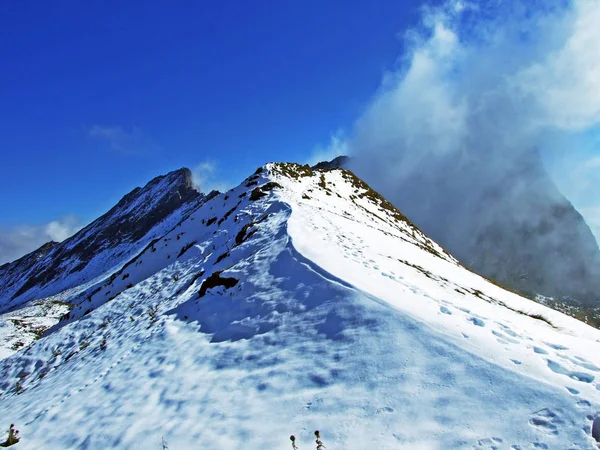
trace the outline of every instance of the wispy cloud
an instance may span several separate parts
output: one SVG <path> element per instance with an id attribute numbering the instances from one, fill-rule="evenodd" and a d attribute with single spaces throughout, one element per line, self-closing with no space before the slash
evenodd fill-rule
<path id="1" fill-rule="evenodd" d="M 145 133 L 139 128 L 134 126 L 128 130 L 120 126 L 111 126 L 93 125 L 88 130 L 89 137 L 104 145 L 111 151 L 124 155 L 141 155 L 156 152 L 159 148 L 152 138 Z"/>
<path id="2" fill-rule="evenodd" d="M 193 183 L 200 192 L 207 193 L 213 190 L 217 190 L 221 192 L 225 192 L 231 187 L 231 183 L 223 178 L 222 178 L 216 162 L 208 160 L 195 166 L 192 170 Z"/>
<path id="3" fill-rule="evenodd" d="M 330 136 L 330 142 L 325 146 L 321 145 L 317 145 L 313 151 L 307 162 L 311 166 L 323 161 L 330 161 L 335 158 L 342 155 L 347 155 L 349 151 L 347 139 L 343 130 L 339 130 Z"/>
<path id="4" fill-rule="evenodd" d="M 596 156 L 594 156 L 585 161 L 583 165 L 586 170 L 596 170 L 600 169 L 600 155 Z"/>
<path id="5" fill-rule="evenodd" d="M 600 245 L 600 205 L 595 206 L 591 207 L 580 208 L 580 212 L 584 217 L 591 230 L 595 237 L 598 244 Z"/>
<path id="6" fill-rule="evenodd" d="M 506 166 L 515 166 L 524 154 L 547 150 L 569 152 L 574 144 L 572 137 L 600 129 L 600 58 L 597 51 L 600 38 L 600 2 L 593 0 L 550 2 L 517 0 L 469 2 L 448 0 L 439 7 L 423 8 L 422 21 L 405 35 L 405 53 L 399 58 L 397 69 L 385 75 L 379 90 L 354 126 L 345 142 L 334 144 L 356 156 L 364 170 L 362 175 L 391 197 L 397 196 L 403 181 L 416 175 L 430 181 L 418 189 L 426 189 L 425 197 L 435 198 L 439 182 L 451 176 L 447 169 L 470 163 L 474 159 L 489 161 L 490 176 Z M 588 168 L 595 168 L 600 162 L 596 156 L 586 161 Z M 577 183 L 589 183 L 593 175 L 590 169 Z M 408 191 L 402 201 L 411 202 Z"/>
<path id="7" fill-rule="evenodd" d="M 353 157 L 353 170 L 396 205 L 427 233 L 464 261 L 483 261 L 488 272 L 501 274 L 511 270 L 504 257 L 486 251 L 486 245 L 497 230 L 537 230 L 544 221 L 554 224 L 552 206 L 563 199 L 551 180 L 545 176 L 539 156 L 569 155 L 570 164 L 553 171 L 554 176 L 572 180 L 571 198 L 597 234 L 600 202 L 589 187 L 600 182 L 595 179 L 598 151 L 573 151 L 576 146 L 600 130 L 600 57 L 597 49 L 600 38 L 600 3 L 596 0 L 568 0 L 553 2 L 538 0 L 482 0 L 475 2 L 446 0 L 440 6 L 423 8 L 420 22 L 404 35 L 403 50 L 395 69 L 384 75 L 380 87 L 349 131 L 344 143 L 335 143 Z M 561 254 L 556 249 L 576 252 L 588 243 L 586 230 L 581 229 L 581 246 L 574 246 L 572 228 L 550 225 L 551 230 L 525 243 L 528 249 L 510 250 L 510 255 L 521 254 Z M 538 263 L 540 274 L 562 273 L 559 266 L 569 259 L 549 258 Z M 577 279 L 565 280 L 574 290 Z M 591 170 L 580 170 L 584 161 Z M 578 167 L 579 177 L 569 172 Z"/>
<path id="8" fill-rule="evenodd" d="M 50 241 L 60 242 L 66 239 L 81 229 L 82 225 L 81 221 L 75 216 L 68 216 L 63 218 L 55 220 L 45 224 L 35 225 L 23 225 L 0 228 L 0 264 L 12 261 L 38 248 L 42 245 Z"/>

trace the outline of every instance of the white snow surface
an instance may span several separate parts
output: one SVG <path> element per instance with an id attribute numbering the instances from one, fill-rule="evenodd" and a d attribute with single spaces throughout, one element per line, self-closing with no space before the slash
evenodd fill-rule
<path id="1" fill-rule="evenodd" d="M 600 331 L 560 313 L 506 291 L 472 273 L 373 196 L 360 197 L 365 188 L 346 171 L 304 172 L 298 166 L 269 164 L 238 187 L 207 202 L 95 290 L 78 299 L 68 318 L 30 346 L 0 361 L 0 427 L 15 423 L 22 437 L 17 449 L 159 449 L 162 437 L 171 449 L 291 449 L 290 434 L 295 434 L 300 449 L 315 448 L 313 431 L 319 428 L 326 449 L 596 449 L 590 434 L 593 416 L 600 408 Z M 215 286 L 199 297 L 199 288 L 215 272 L 238 281 L 233 287 Z M 271 182 L 263 197 L 251 201 L 249 192 Z M 308 176 L 288 176 L 289 167 Z"/>

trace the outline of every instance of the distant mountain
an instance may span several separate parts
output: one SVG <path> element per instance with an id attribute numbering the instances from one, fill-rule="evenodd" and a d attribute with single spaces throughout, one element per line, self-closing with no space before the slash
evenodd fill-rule
<path id="1" fill-rule="evenodd" d="M 30 301 L 44 299 L 45 307 L 55 307 L 62 302 L 66 292 L 72 295 L 83 291 L 122 266 L 121 265 L 143 249 L 153 240 L 167 232 L 206 198 L 193 188 L 190 170 L 181 169 L 154 179 L 142 188 L 138 187 L 126 195 L 108 212 L 62 243 L 50 242 L 24 257 L 0 267 L 0 313 L 10 311 Z M 49 321 L 29 320 L 23 322 L 19 316 L 15 318 L 26 328 L 39 333 L 49 325 Z M 30 317 L 37 316 L 36 311 L 26 310 Z"/>
<path id="2" fill-rule="evenodd" d="M 502 283 L 512 286 L 527 295 L 539 295 L 553 297 L 560 300 L 567 300 L 586 306 L 600 306 L 600 250 L 594 236 L 582 216 L 558 190 L 546 172 L 536 153 L 534 158 L 519 161 L 518 165 L 505 172 L 502 177 L 485 186 L 472 201 L 473 210 L 486 208 L 494 210 L 494 219 L 480 224 L 474 240 L 466 240 L 463 247 L 455 253 L 470 266 Z"/>
<path id="3" fill-rule="evenodd" d="M 17 264 L 34 267 L 19 280 L 3 279 L 15 285 L 0 303 L 6 312 L 0 315 L 0 416 L 21 430 L 20 449 L 109 448 L 126 449 L 159 447 L 244 450 L 290 448 L 289 435 L 296 434 L 300 448 L 309 448 L 317 428 L 327 449 L 390 449 L 593 448 L 592 421 L 600 403 L 600 332 L 566 315 L 506 291 L 470 271 L 417 228 L 406 216 L 352 172 L 341 169 L 316 169 L 295 164 L 270 163 L 227 192 L 205 196 L 192 192 L 187 170 L 160 177 L 124 198 L 117 207 L 67 242 L 40 250 Z M 37 276 L 44 268 L 53 268 L 54 275 Z"/>
<path id="4" fill-rule="evenodd" d="M 583 218 L 557 188 L 547 173 L 537 152 L 528 152 L 510 163 L 500 154 L 495 161 L 489 154 L 485 159 L 473 154 L 461 161 L 454 160 L 454 156 L 423 160 L 410 170 L 392 179 L 386 178 L 381 166 L 386 162 L 362 159 L 346 160 L 343 165 L 361 173 L 393 203 L 400 208 L 425 232 L 471 269 L 521 294 L 544 302 L 600 327 L 600 251 L 594 236 Z M 361 170 L 365 165 L 370 165 L 369 170 Z"/>

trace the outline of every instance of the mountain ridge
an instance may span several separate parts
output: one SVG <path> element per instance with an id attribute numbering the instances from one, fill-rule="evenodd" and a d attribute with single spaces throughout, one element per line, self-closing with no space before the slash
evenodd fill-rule
<path id="1" fill-rule="evenodd" d="M 406 174 L 387 180 L 380 161 L 363 158 L 345 160 L 343 166 L 355 170 L 359 175 L 378 174 L 382 176 L 367 177 L 391 202 L 402 209 L 421 229 L 455 256 L 468 268 L 520 294 L 555 307 L 600 328 L 600 248 L 585 220 L 553 183 L 543 165 L 539 152 L 523 152 L 520 157 L 509 163 L 500 155 L 484 159 L 472 152 L 460 161 L 446 160 L 441 156 L 434 160 L 422 161 Z M 396 162 L 390 161 L 386 163 L 393 167 Z"/>
<path id="2" fill-rule="evenodd" d="M 171 447 L 182 448 L 285 448 L 292 432 L 305 441 L 314 429 L 321 429 L 326 444 L 339 448 L 442 448 L 487 449 L 500 446 L 589 449 L 591 419 L 600 400 L 600 332 L 565 315 L 505 291 L 463 267 L 388 202 L 348 170 L 318 170 L 295 164 L 270 163 L 260 168 L 238 186 L 197 205 L 166 231 L 95 285 L 94 292 L 72 292 L 64 297 L 71 302 L 70 314 L 38 340 L 0 361 L 0 416 L 9 417 L 21 430 L 23 448 L 131 448 L 157 445 L 163 436 Z"/>

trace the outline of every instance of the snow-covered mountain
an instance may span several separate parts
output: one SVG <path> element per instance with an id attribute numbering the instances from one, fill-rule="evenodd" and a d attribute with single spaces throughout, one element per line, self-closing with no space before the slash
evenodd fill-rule
<path id="1" fill-rule="evenodd" d="M 364 156 L 348 161 L 342 161 L 342 165 L 356 171 L 413 220 L 425 233 L 445 248 L 469 268 L 523 295 L 546 302 L 600 328 L 600 249 L 590 229 L 581 215 L 558 189 L 547 172 L 538 151 L 528 151 L 512 159 L 503 153 L 487 152 L 483 155 L 476 151 L 466 151 L 460 158 L 454 154 L 423 159 L 403 171 L 401 162 Z"/>
<path id="2" fill-rule="evenodd" d="M 328 449 L 591 449 L 596 445 L 590 434 L 594 415 L 600 408 L 600 331 L 558 312 L 504 290 L 468 270 L 416 228 L 406 217 L 350 172 L 342 169 L 318 170 L 294 164 L 267 164 L 236 188 L 175 210 L 176 217 L 142 249 L 135 249 L 119 264 L 107 264 L 105 274 L 60 292 L 62 302 L 69 303 L 69 313 L 40 339 L 0 362 L 0 417 L 21 429 L 20 448 L 159 448 L 163 437 L 170 449 L 290 449 L 289 434 L 296 435 L 300 448 L 310 448 L 316 428 Z M 41 290 L 22 294 L 34 301 Z"/>
<path id="3" fill-rule="evenodd" d="M 0 313 L 4 313 L 5 325 L 0 331 L 0 356 L 13 352 L 39 336 L 61 316 L 69 310 L 68 300 L 92 288 L 112 274 L 155 239 L 165 234 L 205 200 L 205 196 L 197 192 L 192 186 L 191 173 L 188 169 L 181 169 L 151 180 L 145 187 L 135 189 L 121 199 L 115 207 L 70 238 L 61 243 L 51 242 L 44 245 L 37 250 L 13 262 L 0 266 Z"/>

